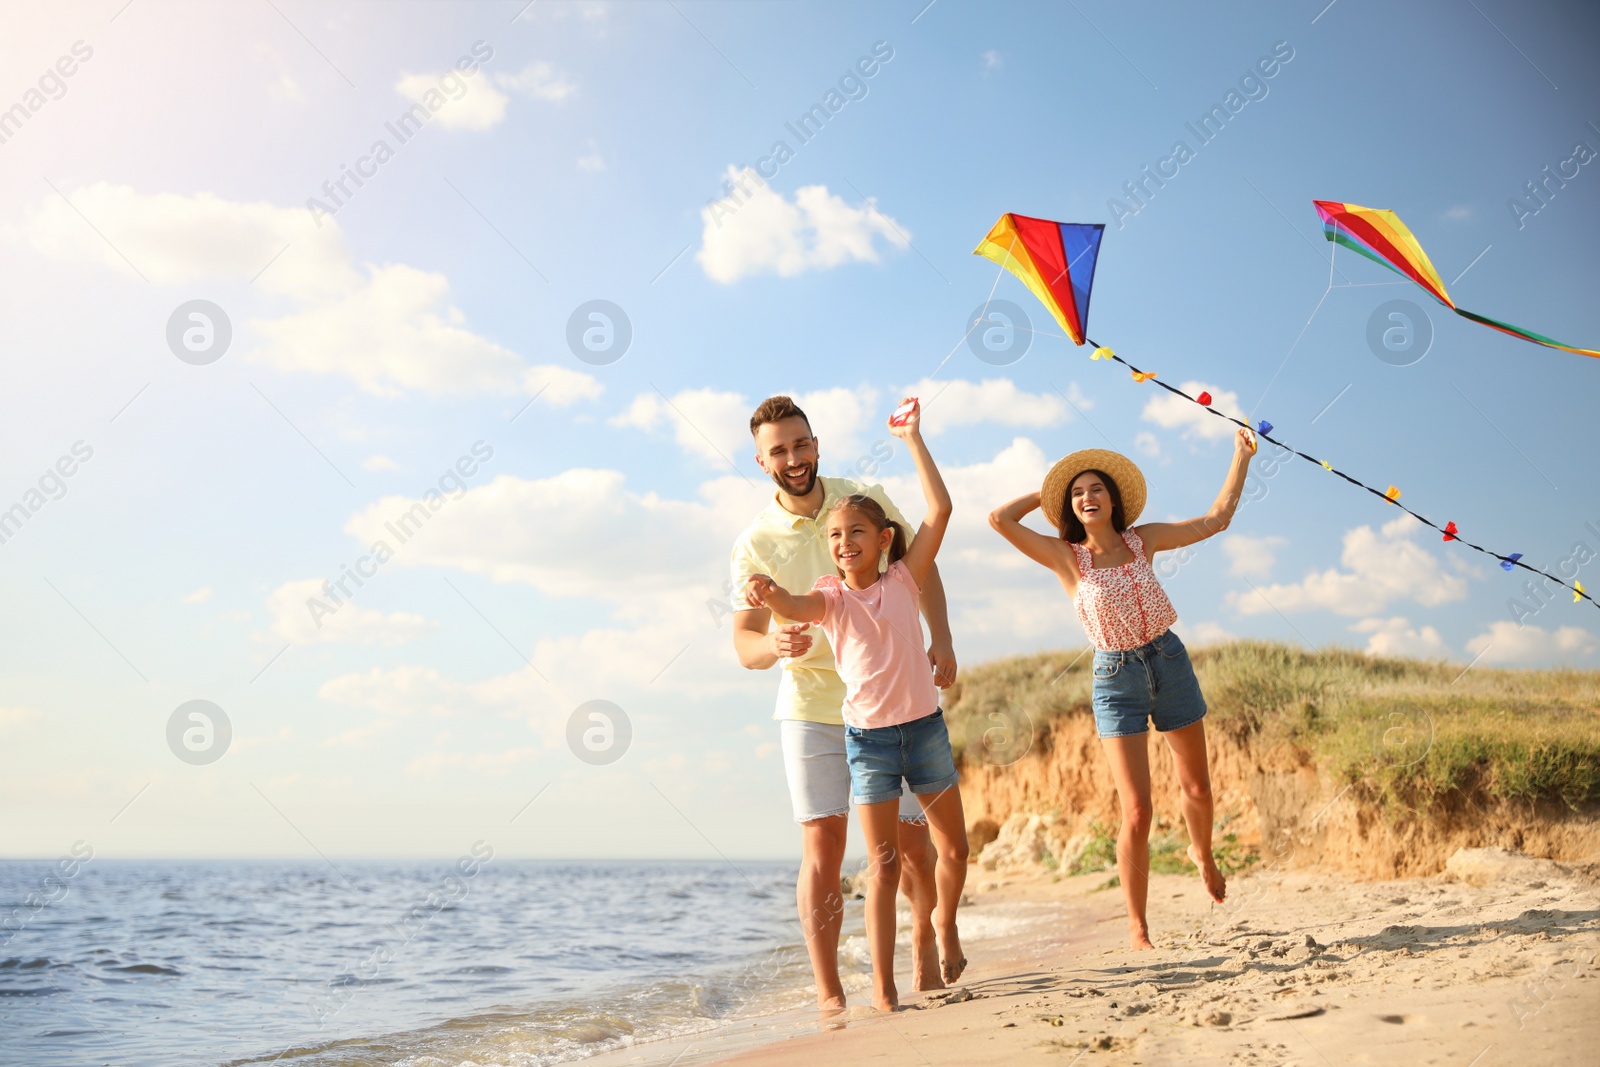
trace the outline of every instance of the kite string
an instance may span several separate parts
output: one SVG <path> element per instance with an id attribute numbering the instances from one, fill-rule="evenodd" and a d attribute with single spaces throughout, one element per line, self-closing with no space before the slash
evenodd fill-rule
<path id="1" fill-rule="evenodd" d="M 1235 418 L 1208 405 L 1199 405 L 1208 413 L 1237 425 L 1291 453 L 1331 472 L 1348 482 L 1399 508 L 1414 518 L 1437 531 L 1444 533 L 1444 528 L 1400 503 L 1386 493 L 1366 484 L 1319 459 L 1302 452 Z M 1573 592 L 1575 596 L 1588 600 L 1600 610 L 1600 603 L 1586 591 L 1508 555 L 1503 555 L 1467 540 L 1458 533 L 1451 533 L 1447 538 L 1500 561 L 1504 568 L 1517 567 L 1539 575 Z M 1090 338 L 1086 338 L 1087 344 L 1097 350 L 1106 352 L 1112 360 L 1121 363 L 1136 374 L 1148 374 L 1108 349 L 1103 349 Z M 1169 392 L 1199 404 L 1196 398 L 1156 377 L 1146 378 Z"/>
<path id="2" fill-rule="evenodd" d="M 986 299 L 981 313 L 974 321 L 963 336 L 941 361 L 929 376 L 929 380 L 935 379 L 942 368 L 955 353 L 967 340 L 980 323 L 987 321 L 987 312 L 1005 269 L 1003 265 L 997 269 L 996 278 L 990 293 Z"/>

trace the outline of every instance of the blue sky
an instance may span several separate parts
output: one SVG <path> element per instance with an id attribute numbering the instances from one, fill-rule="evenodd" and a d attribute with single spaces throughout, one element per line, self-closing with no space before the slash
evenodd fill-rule
<path id="1" fill-rule="evenodd" d="M 927 399 L 930 442 L 956 493 L 957 517 L 943 560 L 962 663 L 1082 642 L 1060 590 L 985 528 L 986 510 L 1031 487 L 1066 450 L 1109 444 L 1145 466 L 1152 519 L 1200 514 L 1219 488 L 1230 448 L 1223 426 L 1066 342 L 1022 286 L 970 251 L 1002 211 L 1106 225 L 1089 332 L 1170 383 L 1194 382 L 1283 436 L 1486 544 L 1553 569 L 1580 542 L 1600 553 L 1600 486 L 1590 408 L 1600 362 L 1523 343 L 1456 318 L 1390 273 L 1322 241 L 1312 198 L 1394 208 L 1415 232 L 1460 305 L 1583 346 L 1599 345 L 1600 162 L 1600 105 L 1595 14 L 1579 5 L 1310 3 L 1195 5 L 579 3 L 189 5 L 112 1 L 16 11 L 4 44 L 0 108 L 23 107 L 0 146 L 8 386 L 0 395 L 0 507 L 28 510 L 0 548 L 0 853 L 54 856 L 84 838 L 103 855 L 455 854 L 480 837 L 511 855 L 790 855 L 797 849 L 769 716 L 777 677 L 740 671 L 718 613 L 728 545 L 767 494 L 742 427 L 756 400 L 793 390 L 812 412 L 829 474 L 869 462 L 910 514 L 919 510 L 903 450 L 882 461 L 885 415 L 908 388 Z M 1266 480 L 1231 528 L 1166 579 L 1191 644 L 1243 636 L 1510 665 L 1600 661 L 1600 615 L 1561 598 L 1518 624 L 1507 605 L 1523 582 L 1298 459 Z M 306 605 L 475 448 L 420 532 L 317 627 Z M 1018 361 L 981 361 L 961 338 L 990 295 L 1021 306 L 1038 332 Z M 168 749 L 168 719 L 193 698 L 221 706 L 234 735 L 224 757 L 196 767 Z M 590 699 L 622 707 L 633 736 L 620 760 L 592 767 L 567 747 L 568 718 Z M 180 362 L 165 339 L 175 308 L 197 298 L 223 308 L 234 336 L 214 363 Z M 633 340 L 614 362 L 583 361 L 567 343 L 569 317 L 593 299 L 623 308 Z M 1389 300 L 1410 301 L 1433 336 L 1425 357 L 1380 360 L 1368 345 L 1369 319 Z M 1194 156 L 1138 206 L 1123 191 L 1184 139 Z M 445 101 L 404 144 L 385 127 L 432 89 Z M 1233 91 L 1247 99 L 1208 144 L 1187 129 Z M 805 144 L 787 127 L 833 92 L 836 111 Z M 322 186 L 360 166 L 369 175 L 332 206 Z M 766 180 L 744 175 L 783 140 L 792 154 Z M 1526 201 L 1544 168 L 1576 175 Z M 1276 50 L 1272 76 L 1240 86 Z"/>

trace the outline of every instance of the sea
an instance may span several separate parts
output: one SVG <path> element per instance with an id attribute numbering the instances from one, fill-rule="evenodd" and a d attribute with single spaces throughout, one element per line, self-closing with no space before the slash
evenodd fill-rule
<path id="1" fill-rule="evenodd" d="M 453 861 L 147 861 L 96 859 L 63 876 L 56 861 L 0 861 L 0 1064 L 33 1067 L 171 1067 L 178 1064 L 279 1067 L 541 1067 L 726 1026 L 733 1021 L 806 1008 L 815 996 L 794 909 L 795 864 L 760 862 L 578 862 L 477 860 L 469 854 Z M 841 967 L 848 990 L 865 991 L 870 970 L 858 900 L 847 905 Z M 967 945 L 1037 928 L 1041 915 L 963 917 Z"/>

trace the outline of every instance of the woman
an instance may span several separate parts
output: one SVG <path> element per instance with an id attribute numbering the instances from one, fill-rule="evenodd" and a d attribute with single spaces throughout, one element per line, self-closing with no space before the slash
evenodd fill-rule
<path id="1" fill-rule="evenodd" d="M 1132 948 L 1151 949 L 1146 912 L 1152 810 L 1147 737 L 1150 722 L 1162 733 L 1172 751 L 1183 794 L 1183 812 L 1190 840 L 1188 851 L 1214 901 L 1225 899 L 1225 880 L 1211 853 L 1213 810 L 1203 718 L 1207 709 L 1185 647 L 1169 628 L 1178 618 L 1150 565 L 1155 553 L 1195 544 L 1229 527 L 1257 444 L 1250 430 L 1239 429 L 1227 481 L 1206 515 L 1185 522 L 1132 525 L 1144 509 L 1146 490 L 1142 473 L 1128 458 L 1104 449 L 1079 450 L 1056 463 L 1039 491 L 1019 498 L 990 513 L 990 525 L 1023 553 L 1054 572 L 1073 601 L 1086 634 L 1095 647 L 1092 707 L 1112 773 L 1122 813 L 1117 849 L 1120 879 L 1127 906 Z M 1021 525 L 1021 518 L 1040 507 L 1059 536 L 1046 536 Z"/>

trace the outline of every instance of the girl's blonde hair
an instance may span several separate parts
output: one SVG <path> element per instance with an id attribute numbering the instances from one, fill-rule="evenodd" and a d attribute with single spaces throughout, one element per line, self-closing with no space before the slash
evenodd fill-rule
<path id="1" fill-rule="evenodd" d="M 893 537 L 888 551 L 889 563 L 897 562 L 905 556 L 908 548 L 906 530 L 901 524 L 889 518 L 881 504 L 869 495 L 857 493 L 848 495 L 838 500 L 830 510 L 830 514 L 853 508 L 861 512 L 877 530 L 893 529 Z"/>

